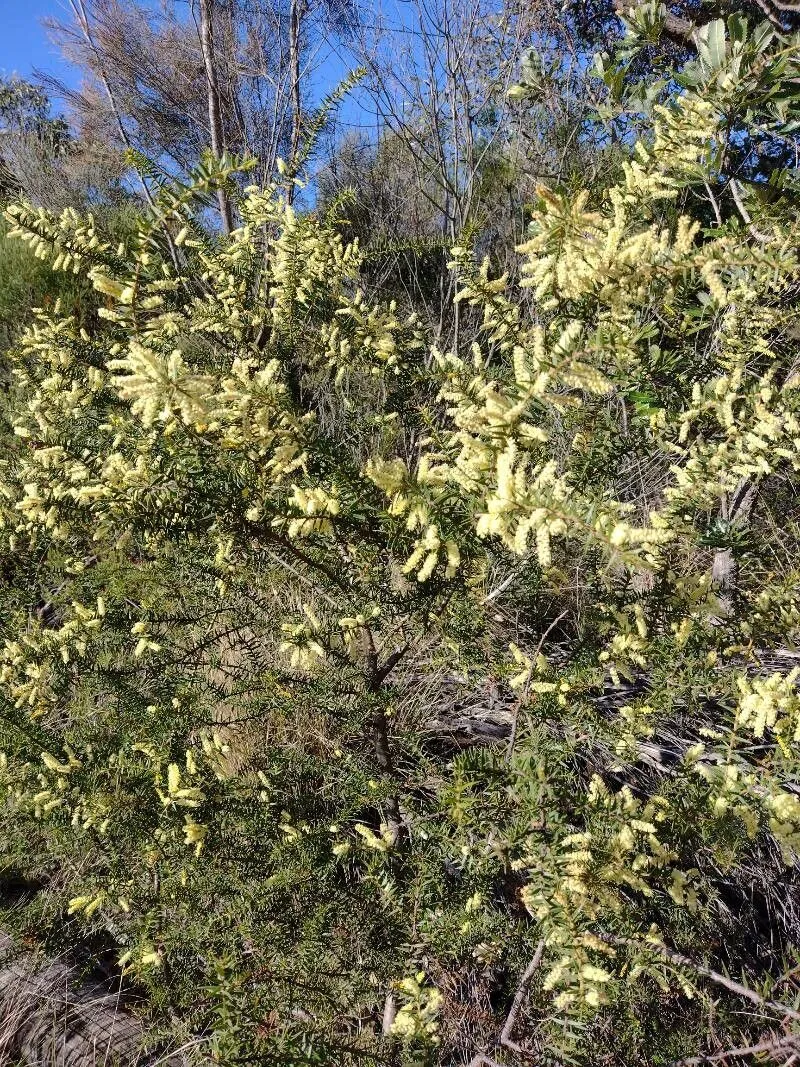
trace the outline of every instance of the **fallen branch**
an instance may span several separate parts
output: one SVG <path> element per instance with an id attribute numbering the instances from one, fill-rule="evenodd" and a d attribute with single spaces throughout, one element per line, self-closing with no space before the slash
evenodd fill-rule
<path id="1" fill-rule="evenodd" d="M 539 940 L 534 956 L 522 976 L 510 1010 L 500 1036 L 500 1044 L 504 1047 L 523 1054 L 527 1051 L 510 1038 L 529 985 L 533 975 L 540 965 L 543 956 L 545 945 L 544 940 Z"/>

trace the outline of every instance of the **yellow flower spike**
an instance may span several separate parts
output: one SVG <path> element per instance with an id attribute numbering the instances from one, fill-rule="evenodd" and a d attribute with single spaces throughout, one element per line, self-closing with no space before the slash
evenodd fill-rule
<path id="1" fill-rule="evenodd" d="M 181 779 L 181 774 L 179 766 L 175 762 L 168 765 L 167 779 L 168 793 L 173 794 L 177 793 L 180 787 Z"/>

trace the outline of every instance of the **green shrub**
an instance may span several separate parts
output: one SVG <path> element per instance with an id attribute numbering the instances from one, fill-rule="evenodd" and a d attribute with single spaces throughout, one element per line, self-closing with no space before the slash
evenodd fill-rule
<path id="1" fill-rule="evenodd" d="M 730 114 L 789 122 L 775 86 L 793 75 L 795 50 L 765 30 L 716 51 L 717 64 L 653 114 L 651 127 L 601 201 L 542 190 L 522 256 L 521 293 L 460 247 L 452 251 L 461 293 L 480 323 L 465 352 L 433 353 L 417 321 L 366 301 L 359 289 L 359 249 L 342 241 L 335 213 L 296 215 L 279 186 L 238 196 L 239 228 L 224 238 L 201 225 L 209 193 L 231 179 L 238 163 L 206 159 L 190 187 L 162 188 L 158 215 L 118 242 L 72 212 L 55 219 L 24 204 L 8 209 L 14 233 L 90 280 L 102 304 L 90 325 L 56 309 L 37 316 L 14 351 L 0 494 L 4 544 L 2 770 L 9 803 L 3 862 L 49 884 L 28 923 L 49 926 L 57 914 L 113 937 L 123 966 L 221 1062 L 464 1062 L 483 1047 L 590 1063 L 664 1063 L 710 1042 L 756 1038 L 787 994 L 776 984 L 797 941 L 792 904 L 753 949 L 745 931 L 792 881 L 800 822 L 796 782 L 800 711 L 795 669 L 764 669 L 765 652 L 796 643 L 796 568 L 773 509 L 792 495 L 800 448 L 793 344 L 798 267 L 793 214 L 779 207 L 704 229 L 674 204 L 694 189 L 721 185 Z M 464 695 L 502 693 L 509 736 L 501 745 L 454 755 L 430 732 L 431 701 L 443 705 L 448 684 Z M 513 1038 L 499 1033 L 519 987 Z M 746 988 L 719 975 L 725 965 L 743 974 Z M 710 1004 L 718 1014 L 714 1038 L 704 1033 Z"/>

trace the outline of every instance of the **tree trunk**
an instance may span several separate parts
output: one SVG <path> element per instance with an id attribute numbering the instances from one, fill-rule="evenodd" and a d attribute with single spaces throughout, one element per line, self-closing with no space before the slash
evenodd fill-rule
<path id="1" fill-rule="evenodd" d="M 291 98 L 292 120 L 290 158 L 290 176 L 294 177 L 300 145 L 301 121 L 301 82 L 300 59 L 301 26 L 305 8 L 304 0 L 291 0 L 290 8 L 289 33 L 290 93 Z M 287 195 L 290 204 L 293 202 L 296 188 L 293 182 L 289 187 Z"/>
<path id="2" fill-rule="evenodd" d="M 212 151 L 217 158 L 221 158 L 224 152 L 224 136 L 222 122 L 219 88 L 215 63 L 213 29 L 213 0 L 200 0 L 200 39 L 206 75 L 209 125 Z M 233 227 L 230 203 L 224 190 L 218 189 L 217 196 L 224 233 L 229 234 Z"/>
<path id="3" fill-rule="evenodd" d="M 745 527 L 749 520 L 757 486 L 750 478 L 742 478 L 732 494 L 724 494 L 721 502 L 719 516 L 730 527 Z M 723 615 L 728 616 L 733 608 L 732 600 L 737 578 L 737 564 L 731 548 L 726 548 L 715 551 L 712 567 L 712 578 L 715 586 L 719 589 Z"/>
<path id="4" fill-rule="evenodd" d="M 394 652 L 381 667 L 378 662 L 378 654 L 370 627 L 365 626 L 362 632 L 364 643 L 365 665 L 365 678 L 367 693 L 378 694 L 391 671 L 407 650 L 408 645 Z M 390 747 L 387 718 L 383 707 L 379 705 L 374 712 L 371 720 L 374 747 L 377 764 L 387 778 L 395 778 L 395 770 Z M 394 844 L 398 841 L 402 832 L 402 821 L 399 799 L 395 794 L 386 798 L 387 822 Z"/>

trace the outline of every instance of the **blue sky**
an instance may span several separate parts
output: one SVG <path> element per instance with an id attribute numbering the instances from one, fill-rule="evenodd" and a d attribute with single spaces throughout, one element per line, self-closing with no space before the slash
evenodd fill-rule
<path id="1" fill-rule="evenodd" d="M 34 70 L 48 73 L 71 85 L 77 85 L 80 72 L 61 60 L 58 50 L 48 39 L 42 20 L 49 15 L 71 22 L 68 0 L 0 0 L 0 75 L 8 76 L 14 74 L 34 79 Z M 313 56 L 312 95 L 319 97 L 333 88 L 356 63 L 341 42 L 332 40 L 320 43 Z M 347 127 L 374 135 L 375 112 L 357 90 L 345 100 L 340 108 L 339 117 Z M 403 0 L 380 0 L 375 7 L 389 14 L 391 23 L 402 25 L 404 21 Z M 54 112 L 60 111 L 58 99 L 54 103 Z"/>
<path id="2" fill-rule="evenodd" d="M 68 84 L 76 84 L 79 75 L 75 68 L 63 62 L 56 47 L 49 42 L 42 20 L 49 15 L 71 21 L 67 0 L 0 0 L 0 75 L 17 75 L 33 78 L 34 69 L 52 74 Z M 333 50 L 323 46 L 315 57 L 317 79 L 322 93 L 330 90 L 346 74 L 350 64 Z M 55 111 L 59 107 L 56 100 Z"/>
<path id="3" fill-rule="evenodd" d="M 52 73 L 66 80 L 74 80 L 75 75 L 70 68 L 61 62 L 57 50 L 49 42 L 40 20 L 46 16 L 65 17 L 67 9 L 66 0 L 0 0 L 0 73 L 7 75 L 15 73 L 28 78 L 35 68 Z"/>

